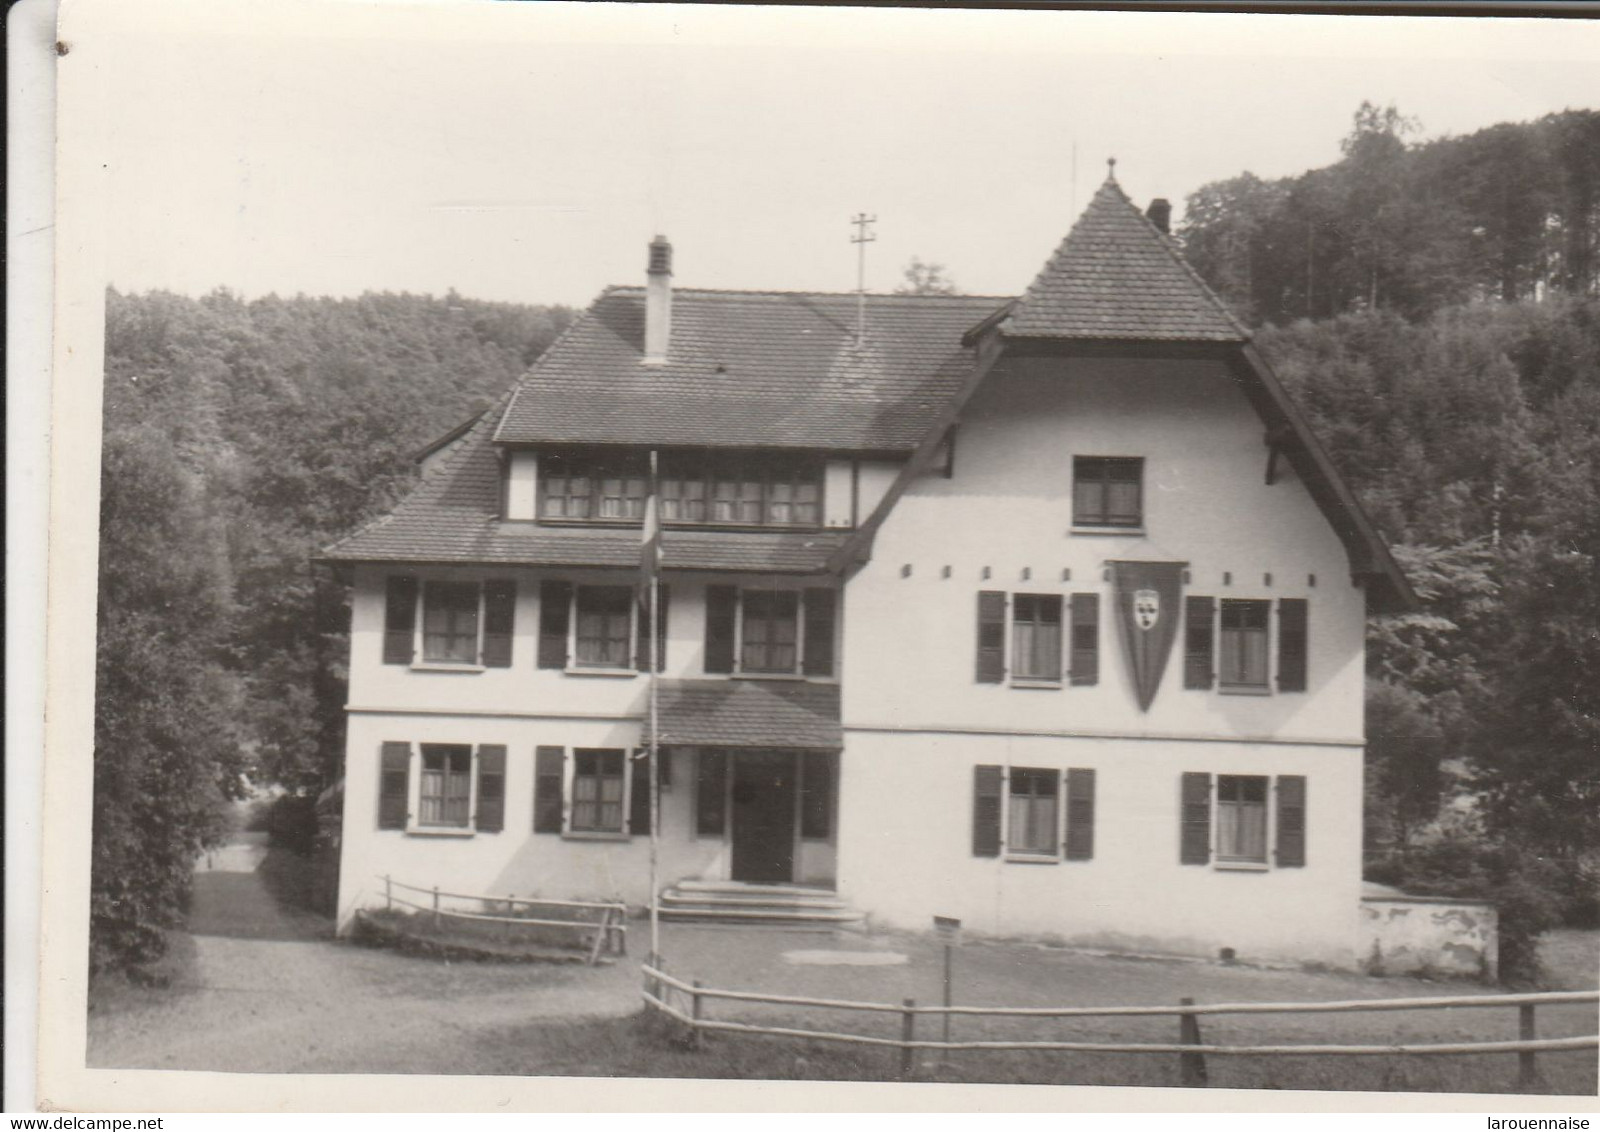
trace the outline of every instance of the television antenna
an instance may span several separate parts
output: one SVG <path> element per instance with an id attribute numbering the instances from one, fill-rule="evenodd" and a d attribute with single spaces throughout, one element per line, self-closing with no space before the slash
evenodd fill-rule
<path id="1" fill-rule="evenodd" d="M 858 230 L 851 237 L 851 242 L 856 245 L 858 250 L 857 309 L 857 347 L 864 345 L 865 333 L 865 266 L 866 244 L 876 241 L 876 236 L 869 228 L 877 222 L 876 216 L 870 216 L 863 212 L 854 216 L 850 223 Z"/>

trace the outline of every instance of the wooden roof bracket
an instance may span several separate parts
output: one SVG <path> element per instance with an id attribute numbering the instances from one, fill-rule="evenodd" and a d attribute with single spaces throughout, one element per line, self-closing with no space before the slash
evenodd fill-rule
<path id="1" fill-rule="evenodd" d="M 975 338 L 976 354 L 971 371 L 927 431 L 915 451 L 897 475 L 871 513 L 841 547 L 830 556 L 826 567 L 830 574 L 841 575 L 870 561 L 875 535 L 898 501 L 917 478 L 932 469 L 946 440 L 965 406 L 1003 354 L 1005 341 L 995 325 L 989 325 Z"/>

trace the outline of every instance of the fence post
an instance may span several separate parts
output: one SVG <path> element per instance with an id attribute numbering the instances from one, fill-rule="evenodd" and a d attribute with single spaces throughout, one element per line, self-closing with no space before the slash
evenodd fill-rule
<path id="1" fill-rule="evenodd" d="M 386 874 L 384 878 L 385 884 L 385 891 L 386 911 L 391 912 L 393 907 L 392 896 L 392 877 Z"/>
<path id="2" fill-rule="evenodd" d="M 436 884 L 432 891 L 432 907 L 433 925 L 436 930 L 440 927 L 440 890 Z"/>
<path id="3" fill-rule="evenodd" d="M 698 1050 L 702 1047 L 701 1031 L 698 1023 L 702 1020 L 703 1000 L 700 991 L 703 985 L 701 980 L 695 978 L 691 983 L 694 989 L 691 993 L 691 1016 L 694 1022 L 690 1032 L 690 1048 Z"/>
<path id="4" fill-rule="evenodd" d="M 1180 1058 L 1180 1084 L 1185 1087 L 1207 1087 L 1207 1071 L 1203 1053 L 1181 1053 Z M 1201 1034 L 1197 1016 L 1188 1010 L 1179 1013 L 1179 1044 L 1192 1045 L 1201 1045 Z M 1184 997 L 1180 999 L 1180 1006 L 1192 1007 L 1195 1001 L 1190 997 Z"/>
<path id="5" fill-rule="evenodd" d="M 1523 1050 L 1518 1053 L 1519 1070 L 1518 1077 L 1518 1089 L 1523 1092 L 1532 1092 L 1538 1090 L 1541 1085 L 1536 1064 L 1536 1052 L 1532 1050 Z M 1519 1040 L 1524 1041 L 1532 1041 L 1538 1038 L 1534 1003 L 1524 1003 L 1519 1006 Z"/>
<path id="6" fill-rule="evenodd" d="M 900 1076 L 907 1079 L 912 1075 L 914 1051 L 909 1043 L 915 1039 L 915 1015 L 916 999 L 906 997 L 903 1001 L 902 1022 L 902 1044 L 900 1048 Z"/>

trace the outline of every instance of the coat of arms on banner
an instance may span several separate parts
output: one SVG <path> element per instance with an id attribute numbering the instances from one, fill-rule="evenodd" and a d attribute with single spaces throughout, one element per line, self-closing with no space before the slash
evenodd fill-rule
<path id="1" fill-rule="evenodd" d="M 1134 592 L 1133 610 L 1136 623 L 1141 630 L 1150 631 L 1160 619 L 1160 597 L 1158 591 L 1151 589 L 1140 589 Z"/>

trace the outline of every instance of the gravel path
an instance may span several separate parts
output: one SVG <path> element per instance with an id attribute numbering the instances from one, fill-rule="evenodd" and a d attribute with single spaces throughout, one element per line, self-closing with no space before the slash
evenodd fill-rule
<path id="1" fill-rule="evenodd" d="M 281 906 L 270 894 L 258 869 L 266 853 L 257 838 L 216 853 L 197 873 L 190 925 L 196 952 L 192 972 L 170 991 L 105 1014 L 90 1015 L 89 1066 L 257 1072 L 495 1072 L 495 1058 L 483 1056 L 501 1032 L 543 1018 L 574 1019 L 623 1016 L 638 1009 L 638 972 L 632 961 L 601 968 L 535 965 L 451 964 L 333 942 L 326 920 Z"/>

